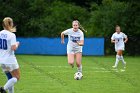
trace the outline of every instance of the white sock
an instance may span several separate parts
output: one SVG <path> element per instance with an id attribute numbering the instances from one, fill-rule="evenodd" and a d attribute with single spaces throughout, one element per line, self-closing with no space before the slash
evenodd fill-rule
<path id="1" fill-rule="evenodd" d="M 116 58 L 115 67 L 117 67 L 120 59 L 120 56 L 118 55 L 116 55 Z"/>
<path id="2" fill-rule="evenodd" d="M 14 93 L 14 86 L 13 86 L 9 88 L 8 89 L 8 93 Z"/>
<path id="3" fill-rule="evenodd" d="M 13 85 L 17 82 L 17 78 L 13 77 L 14 78 L 9 79 L 5 85 L 4 86 L 5 91 L 6 90 L 13 86 L 15 86 Z"/>
<path id="4" fill-rule="evenodd" d="M 82 72 L 82 65 L 79 65 L 81 66 L 77 68 L 78 72 Z"/>
<path id="5" fill-rule="evenodd" d="M 122 61 L 122 62 L 125 67 L 126 61 L 125 63 L 124 59 L 122 55 L 120 60 Z"/>

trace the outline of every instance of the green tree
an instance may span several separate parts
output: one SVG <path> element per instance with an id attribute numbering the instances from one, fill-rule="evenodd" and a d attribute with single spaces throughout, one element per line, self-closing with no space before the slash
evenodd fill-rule
<path id="1" fill-rule="evenodd" d="M 3 18 L 7 16 L 8 16 L 12 17 L 14 21 L 17 28 L 17 32 L 16 33 L 18 37 L 59 37 L 61 32 L 66 29 L 71 28 L 71 22 L 77 18 L 80 22 L 88 32 L 84 35 L 87 37 L 105 37 L 106 54 L 112 54 L 113 46 L 114 45 L 110 43 L 110 39 L 111 35 L 115 32 L 115 25 L 120 25 L 123 32 L 127 34 L 129 39 L 129 41 L 127 45 L 126 46 L 126 54 L 131 55 L 138 55 L 140 54 L 140 50 L 139 48 L 140 44 L 139 39 L 140 41 L 139 35 L 140 37 L 140 11 L 139 13 L 140 8 L 140 4 L 139 0 L 75 0 L 24 0 L 0 0 L 0 21 L 2 22 Z M 3 29 L 1 25 L 0 29 Z"/>
<path id="2" fill-rule="evenodd" d="M 78 19 L 82 24 L 89 16 L 88 11 L 87 13 L 86 9 L 82 8 L 81 7 L 70 4 L 68 4 L 63 2 L 57 1 L 53 1 L 55 2 L 52 2 L 50 6 L 46 4 L 47 5 L 42 5 L 40 6 L 44 8 L 39 9 L 38 5 L 33 4 L 33 5 L 30 9 L 31 15 L 33 11 L 43 10 L 42 14 L 41 15 L 39 14 L 35 15 L 34 17 L 29 20 L 27 28 L 31 30 L 35 33 L 31 33 L 35 35 L 32 36 L 43 36 L 52 37 L 56 37 L 60 36 L 60 33 L 64 30 L 70 28 L 71 28 L 71 24 L 74 19 Z M 39 10 L 36 10 L 37 9 Z"/>
<path id="3" fill-rule="evenodd" d="M 135 55 L 134 54 L 140 53 L 140 49 L 138 47 L 140 44 L 136 45 L 137 46 L 132 46 L 134 40 L 137 41 L 139 40 L 138 35 L 140 35 L 140 30 L 139 32 L 140 24 L 139 26 L 140 21 L 139 14 L 139 3 L 120 2 L 119 1 L 109 0 L 103 0 L 102 5 L 99 6 L 95 4 L 92 5 L 91 10 L 92 10 L 90 19 L 88 27 L 87 27 L 89 32 L 87 36 L 92 37 L 105 37 L 106 54 L 112 54 L 113 46 L 114 45 L 110 43 L 110 39 L 111 35 L 115 32 L 115 27 L 116 25 L 120 25 L 121 26 L 121 30 L 128 35 L 128 39 L 129 38 L 131 43 L 128 42 L 127 47 L 127 54 L 131 55 L 131 54 Z M 132 53 L 131 50 L 132 48 L 135 52 Z M 135 49 L 136 47 L 136 51 Z"/>

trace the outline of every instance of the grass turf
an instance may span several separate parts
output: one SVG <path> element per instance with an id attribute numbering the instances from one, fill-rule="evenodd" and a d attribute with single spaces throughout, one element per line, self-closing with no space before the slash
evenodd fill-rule
<path id="1" fill-rule="evenodd" d="M 121 72 L 122 64 L 120 61 L 118 70 L 114 70 L 112 69 L 112 65 L 114 65 L 115 57 L 116 56 L 106 56 L 102 57 L 84 56 L 82 61 L 83 67 L 83 75 L 84 75 L 82 80 L 74 80 L 73 76 L 77 69 L 76 66 L 72 69 L 67 63 L 67 57 L 65 56 L 49 56 L 29 55 L 17 55 L 17 58 L 20 65 L 21 73 L 21 78 L 19 82 L 15 85 L 15 93 L 139 93 L 140 89 L 140 65 L 139 60 L 140 62 L 140 57 L 125 57 L 125 59 L 127 63 L 127 67 L 125 72 Z M 3 74 L 1 70 L 0 71 L 0 85 L 4 85 L 6 81 L 5 75 Z"/>

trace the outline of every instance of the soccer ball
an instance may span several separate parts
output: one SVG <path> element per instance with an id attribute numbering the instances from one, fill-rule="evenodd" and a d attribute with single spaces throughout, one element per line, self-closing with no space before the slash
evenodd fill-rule
<path id="1" fill-rule="evenodd" d="M 76 72 L 74 75 L 74 79 L 77 80 L 83 79 L 82 78 L 83 76 L 81 72 Z"/>

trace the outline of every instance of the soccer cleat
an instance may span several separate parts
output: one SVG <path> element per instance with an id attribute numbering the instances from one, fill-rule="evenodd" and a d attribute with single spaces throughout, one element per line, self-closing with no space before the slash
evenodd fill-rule
<path id="1" fill-rule="evenodd" d="M 0 92 L 2 93 L 6 93 L 6 92 L 3 87 L 0 87 Z"/>

